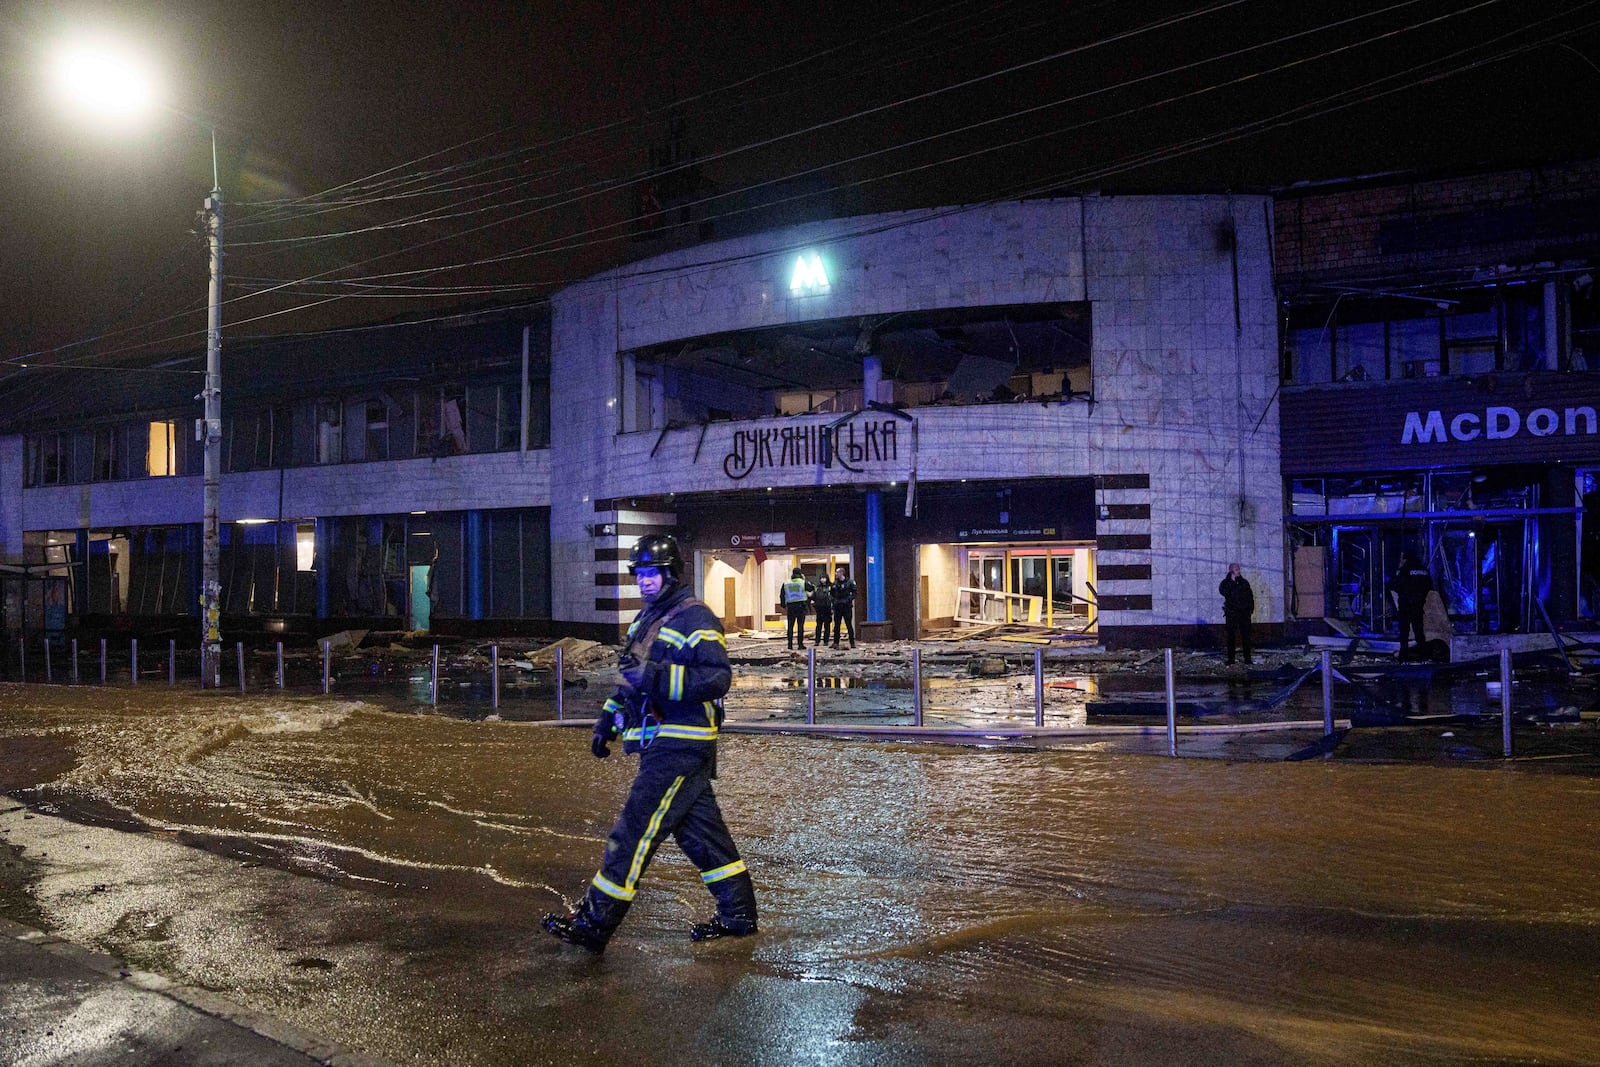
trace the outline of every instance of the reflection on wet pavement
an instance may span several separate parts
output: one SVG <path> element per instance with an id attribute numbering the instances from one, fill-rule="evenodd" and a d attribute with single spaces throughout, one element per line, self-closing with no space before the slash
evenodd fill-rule
<path id="1" fill-rule="evenodd" d="M 764 930 L 755 940 L 690 946 L 685 929 L 711 905 L 691 866 L 664 848 L 610 952 L 596 960 L 540 935 L 536 919 L 589 877 L 631 773 L 631 760 L 589 758 L 586 730 L 388 712 L 358 700 L 219 697 L 149 688 L 109 691 L 0 687 L 0 754 L 51 745 L 75 755 L 71 766 L 36 759 L 39 787 L 0 815 L 0 855 L 29 881 L 0 880 L 8 914 L 24 900 L 51 929 L 278 1014 L 300 1027 L 403 1063 L 1147 1063 L 1600 1062 L 1591 995 L 1600 945 L 1600 861 L 1591 843 L 1600 784 L 1593 777 L 1430 766 L 1168 760 L 1085 749 L 986 748 L 741 735 L 724 742 L 717 790 L 756 877 Z M 145 833 L 94 825 L 119 810 L 144 820 Z"/>

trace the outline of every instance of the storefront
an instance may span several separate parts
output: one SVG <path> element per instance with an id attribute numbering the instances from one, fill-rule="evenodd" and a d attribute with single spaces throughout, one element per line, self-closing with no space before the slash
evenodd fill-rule
<path id="1" fill-rule="evenodd" d="M 1404 551 L 1424 557 L 1459 633 L 1539 632 L 1553 619 L 1593 619 L 1600 608 L 1600 538 L 1584 517 L 1600 486 L 1600 380 L 1583 373 L 1530 373 L 1401 382 L 1358 383 L 1284 393 L 1283 465 L 1289 508 L 1285 519 L 1292 556 L 1291 613 L 1300 618 L 1332 617 L 1380 634 L 1397 629 L 1388 584 Z"/>

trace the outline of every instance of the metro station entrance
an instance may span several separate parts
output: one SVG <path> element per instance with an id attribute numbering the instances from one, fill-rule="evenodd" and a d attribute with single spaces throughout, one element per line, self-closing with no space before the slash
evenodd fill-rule
<path id="1" fill-rule="evenodd" d="M 919 631 L 1006 624 L 1088 632 L 1094 629 L 1097 617 L 1094 589 L 1094 550 L 1090 545 L 1059 542 L 1031 544 L 924 544 L 919 551 Z"/>
<path id="2" fill-rule="evenodd" d="M 781 600 L 781 587 L 797 566 L 813 586 L 847 572 L 861 584 L 850 548 L 821 546 L 804 548 L 770 548 L 747 551 L 737 549 L 700 551 L 695 553 L 696 594 L 718 616 L 727 631 L 752 630 L 782 633 L 787 620 Z"/>

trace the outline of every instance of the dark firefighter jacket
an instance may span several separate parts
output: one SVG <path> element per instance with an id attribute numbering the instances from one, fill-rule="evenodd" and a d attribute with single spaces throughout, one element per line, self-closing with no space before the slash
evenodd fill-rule
<path id="1" fill-rule="evenodd" d="M 681 585 L 676 585 L 643 610 L 630 628 L 622 662 L 635 660 L 643 664 L 643 679 L 634 700 L 626 686 L 619 686 L 605 702 L 603 714 L 623 713 L 624 752 L 635 753 L 646 747 L 665 750 L 714 746 L 722 716 L 721 699 L 730 688 L 731 674 L 723 628 L 716 616 Z"/>

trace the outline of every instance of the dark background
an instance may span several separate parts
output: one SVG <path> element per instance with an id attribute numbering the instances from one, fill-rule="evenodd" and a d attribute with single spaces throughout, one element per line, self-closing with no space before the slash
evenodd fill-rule
<path id="1" fill-rule="evenodd" d="M 216 122 L 227 217 L 227 340 L 368 323 L 469 305 L 537 302 L 561 284 L 674 243 L 811 217 L 1058 192 L 1257 189 L 1403 169 L 1448 171 L 1600 155 L 1600 4 L 1593 0 L 1117 2 L 1106 0 L 737 4 L 534 3 L 0 3 L 0 376 L 18 374 L 23 363 L 109 368 L 203 346 L 205 250 L 189 231 L 211 181 L 206 123 Z M 201 122 L 173 116 L 112 134 L 71 121 L 44 92 L 43 60 L 58 35 L 88 25 L 108 26 L 150 54 L 170 82 L 170 99 Z M 1063 52 L 1070 53 L 959 89 L 947 87 Z M 677 214 L 672 204 L 725 194 Z M 689 216 L 694 224 L 648 232 Z"/>

